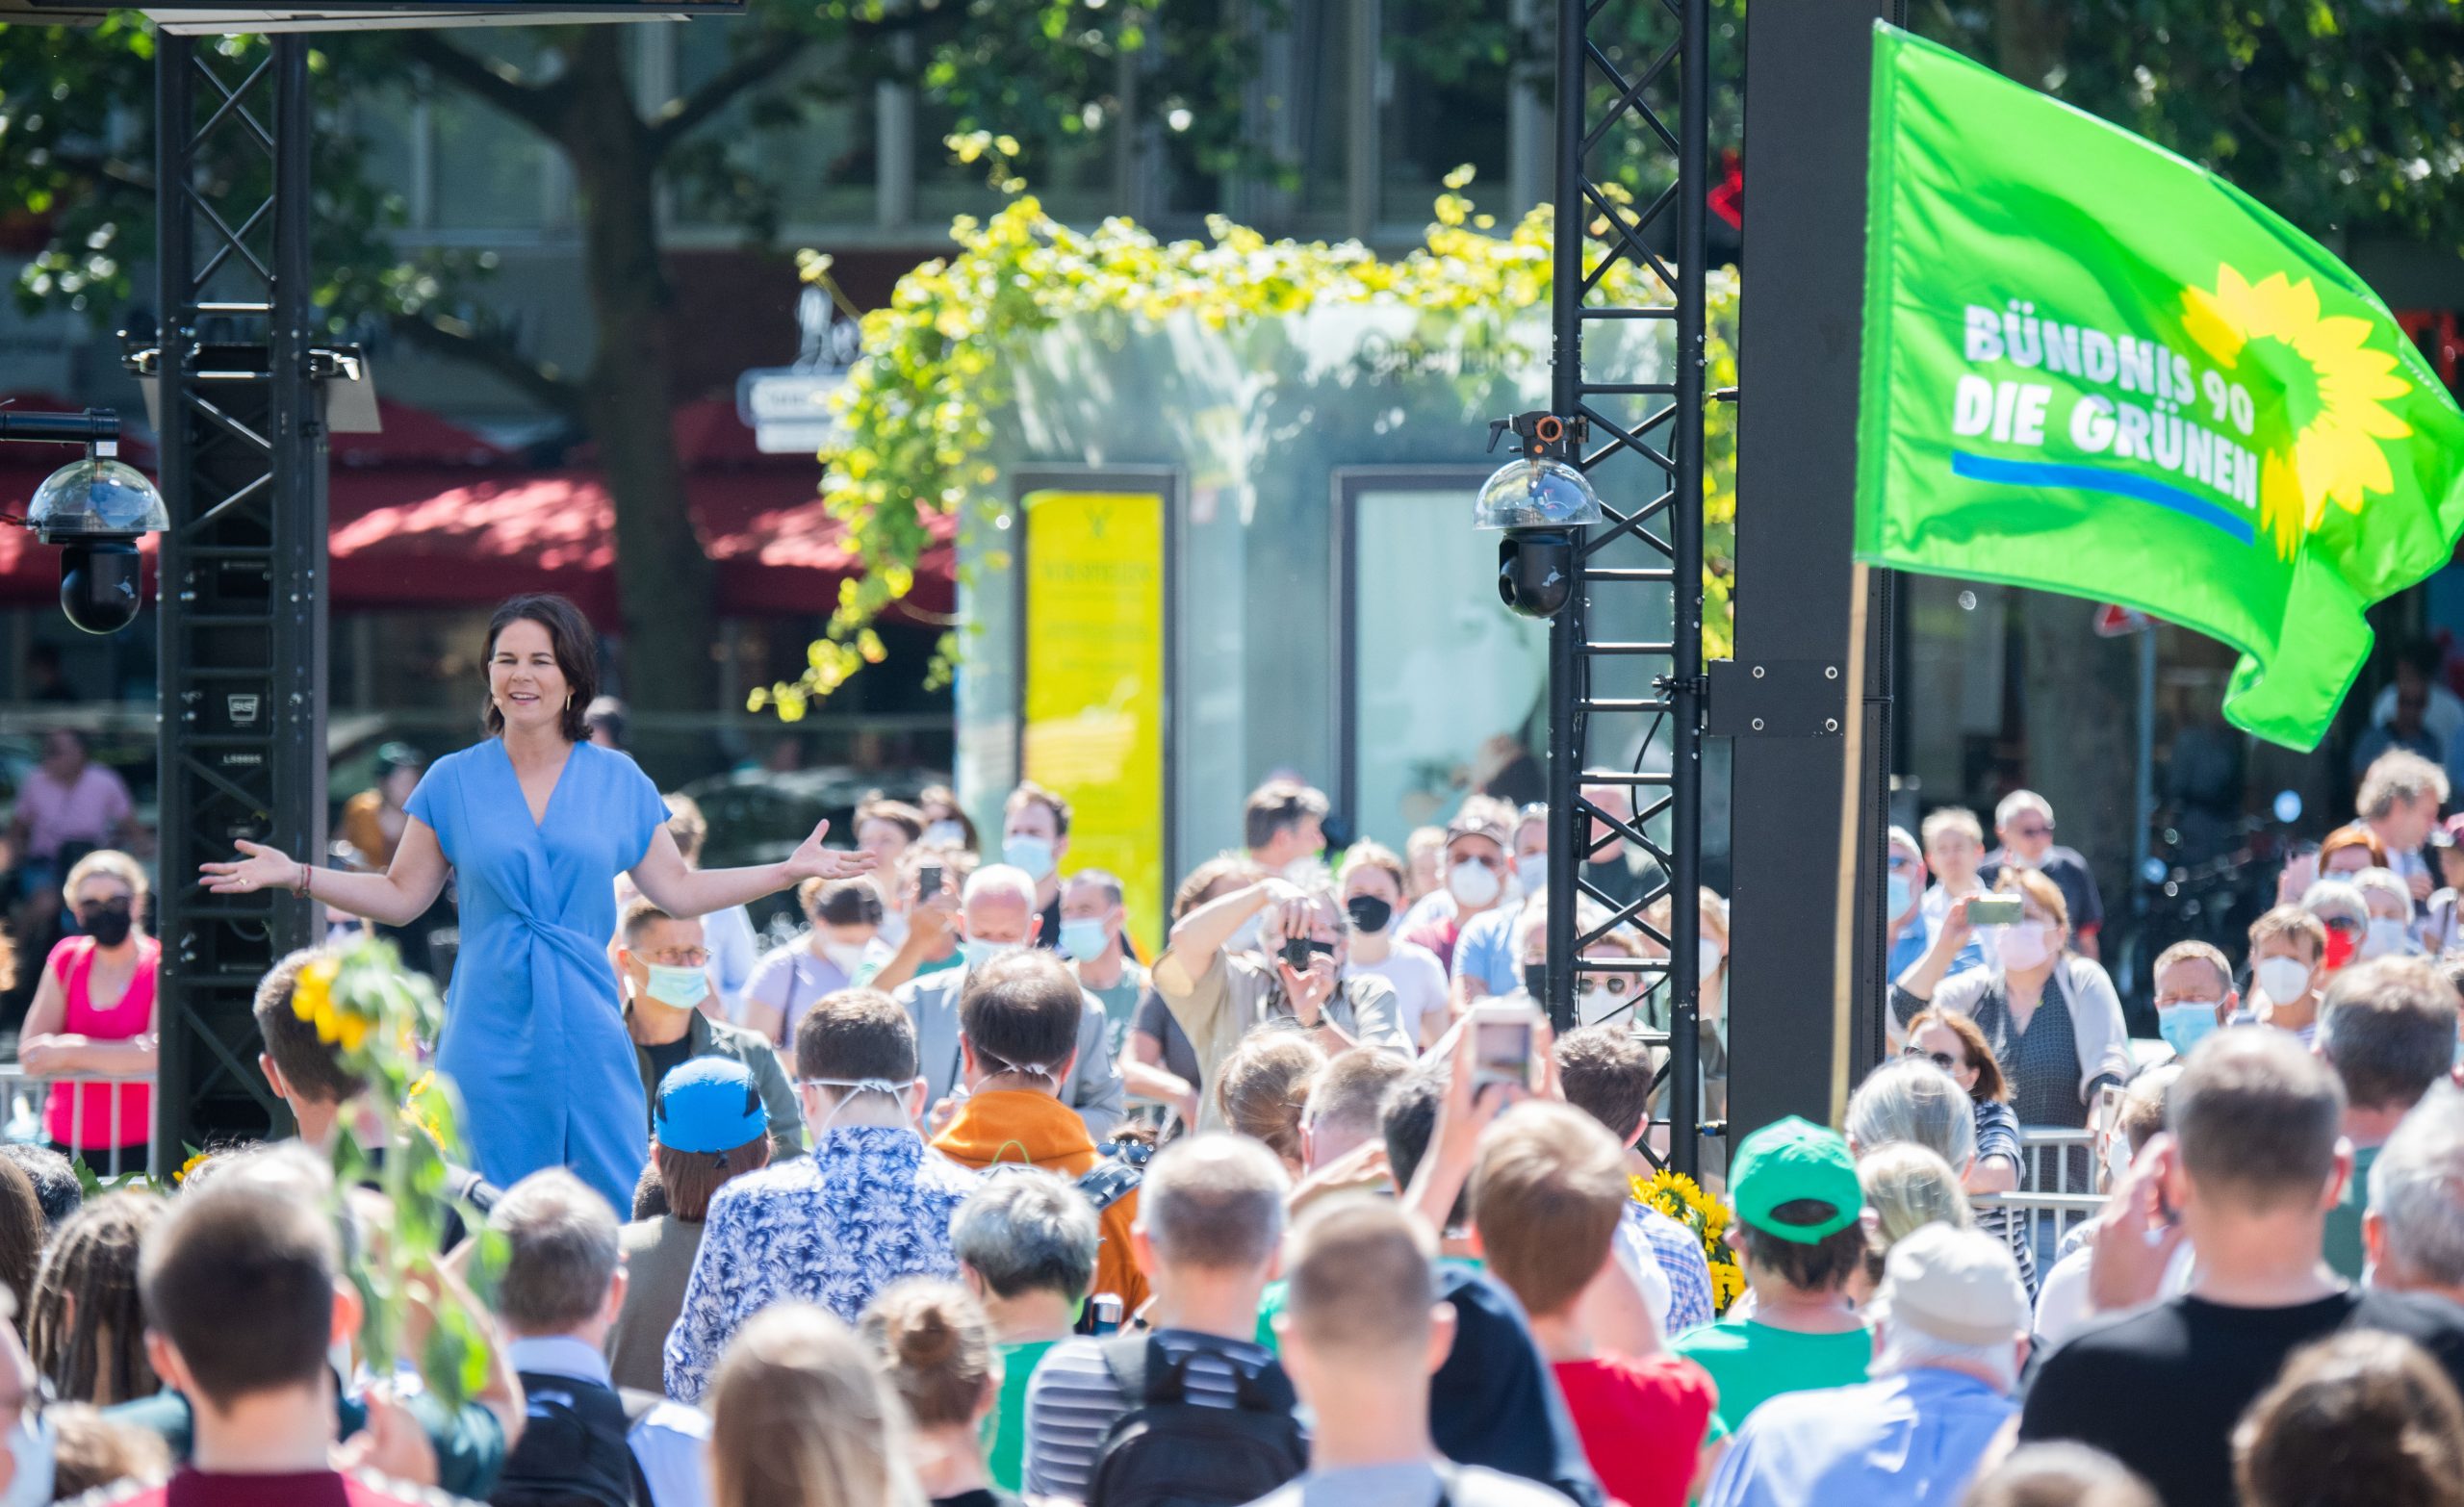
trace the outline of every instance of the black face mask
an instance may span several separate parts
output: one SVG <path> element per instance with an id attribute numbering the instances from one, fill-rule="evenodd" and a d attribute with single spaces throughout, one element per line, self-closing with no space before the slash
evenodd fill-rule
<path id="1" fill-rule="evenodd" d="M 1536 1001 L 1544 998 L 1546 972 L 1545 963 L 1526 963 L 1523 969 L 1523 983 L 1526 993 Z"/>
<path id="2" fill-rule="evenodd" d="M 1365 933 L 1374 933 L 1382 932 L 1392 920 L 1393 907 L 1389 902 L 1373 895 L 1364 894 L 1354 896 L 1348 901 L 1346 907 L 1352 929 Z"/>
<path id="3" fill-rule="evenodd" d="M 132 911 L 126 904 L 81 907 L 77 912 L 80 928 L 103 947 L 116 947 L 125 941 L 132 928 Z"/>

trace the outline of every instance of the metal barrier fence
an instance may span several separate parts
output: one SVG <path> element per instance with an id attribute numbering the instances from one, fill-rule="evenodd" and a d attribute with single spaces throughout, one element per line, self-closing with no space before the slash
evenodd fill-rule
<path id="1" fill-rule="evenodd" d="M 46 1117 L 53 1085 L 64 1085 L 76 1089 L 92 1085 L 109 1087 L 101 1141 L 114 1141 L 125 1092 L 152 1087 L 152 1077 L 110 1078 L 91 1076 L 40 1077 L 29 1075 L 19 1063 L 0 1063 L 0 1140 L 52 1144 Z M 99 1176 L 114 1177 L 126 1173 L 146 1171 L 151 1159 L 151 1120 L 149 1115 L 143 1159 L 132 1158 L 123 1165 L 123 1153 L 132 1148 L 105 1143 L 89 1148 L 85 1155 Z M 73 1147 L 87 1143 L 87 1093 L 71 1092 L 68 1144 Z"/>
<path id="2" fill-rule="evenodd" d="M 2019 1189 L 2010 1193 L 1973 1195 L 1970 1203 L 1979 1210 L 2001 1208 L 2018 1210 L 2029 1232 L 2040 1272 L 2048 1269 L 2063 1239 L 2079 1224 L 2100 1213 L 2106 1198 L 2096 1187 L 2095 1132 L 2084 1129 L 2022 1127 L 2022 1172 Z"/>

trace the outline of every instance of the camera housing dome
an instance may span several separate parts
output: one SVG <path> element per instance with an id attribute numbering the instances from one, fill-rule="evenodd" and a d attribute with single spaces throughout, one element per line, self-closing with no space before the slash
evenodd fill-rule
<path id="1" fill-rule="evenodd" d="M 67 544 L 86 539 L 133 537 L 168 528 L 167 511 L 155 485 L 135 468 L 110 457 L 89 455 L 53 473 L 33 495 L 26 515 L 26 524 L 47 544 Z"/>
<path id="2" fill-rule="evenodd" d="M 1509 529 L 1532 527 L 1576 527 L 1604 522 L 1600 498 L 1586 476 L 1575 467 L 1558 459 L 1526 456 L 1502 465 L 1482 486 L 1476 501 L 1474 524 L 1479 529 Z"/>

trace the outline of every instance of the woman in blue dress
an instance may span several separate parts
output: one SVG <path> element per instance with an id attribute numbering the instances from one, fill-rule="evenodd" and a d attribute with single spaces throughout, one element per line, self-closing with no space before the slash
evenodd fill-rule
<path id="1" fill-rule="evenodd" d="M 436 901 L 450 867 L 458 878 L 460 940 L 436 1063 L 459 1086 L 474 1152 L 486 1178 L 501 1187 L 544 1166 L 569 1166 L 625 1211 L 646 1158 L 647 1109 L 607 949 L 615 929 L 615 877 L 629 872 L 643 895 L 675 916 L 699 916 L 790 887 L 807 878 L 843 879 L 872 867 L 870 856 L 823 849 L 826 821 L 783 863 L 724 870 L 690 870 L 665 828 L 668 814 L 655 786 L 626 754 L 590 744 L 582 715 L 600 690 L 592 636 L 582 613 L 561 596 L 512 598 L 495 612 L 487 634 L 487 740 L 433 763 L 405 805 L 408 815 L 393 864 L 381 875 L 317 868 L 260 843 L 238 842 L 243 859 L 202 865 L 209 890 L 229 895 L 281 887 L 382 924 L 406 925 Z"/>

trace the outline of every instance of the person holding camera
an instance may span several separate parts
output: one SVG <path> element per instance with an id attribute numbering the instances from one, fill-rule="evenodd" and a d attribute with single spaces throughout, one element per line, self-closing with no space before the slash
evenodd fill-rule
<path id="1" fill-rule="evenodd" d="M 2112 981 L 2098 962 L 2068 951 L 2069 916 L 2063 891 L 2039 869 L 2006 868 L 1992 892 L 1954 901 L 1924 957 L 1899 979 L 1892 991 L 1891 1009 L 1899 1030 L 1927 1008 L 1969 1017 L 1983 1034 L 2011 1090 L 2012 1103 L 2022 1126 L 2084 1128 L 2101 1086 L 2119 1086 L 2133 1071 L 2126 1026 Z M 1978 922 L 1999 922 L 1992 961 L 1944 978 Z"/>
<path id="2" fill-rule="evenodd" d="M 1251 1028 L 1268 1020 L 1285 1020 L 1309 1033 L 1330 1056 L 1363 1044 L 1411 1055 L 1415 1047 L 1400 1026 L 1394 986 L 1373 973 L 1343 978 L 1348 956 L 1347 914 L 1330 886 L 1302 887 L 1269 878 L 1197 907 L 1177 923 L 1151 974 L 1158 993 L 1197 1050 L 1201 1082 L 1210 1084 Z M 1235 950 L 1229 943 L 1252 917 L 1258 917 L 1261 956 Z M 1201 1129 L 1220 1129 L 1222 1111 L 1210 1094 L 1201 1103 Z"/>

